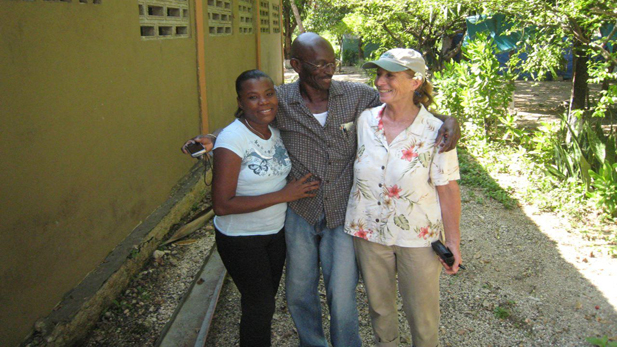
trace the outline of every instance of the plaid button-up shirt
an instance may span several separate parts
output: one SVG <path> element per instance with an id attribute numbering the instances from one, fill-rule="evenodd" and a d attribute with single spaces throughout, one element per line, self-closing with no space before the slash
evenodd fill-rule
<path id="1" fill-rule="evenodd" d="M 292 163 L 291 177 L 298 179 L 310 172 L 322 182 L 316 197 L 297 200 L 289 203 L 288 206 L 309 223 L 314 226 L 325 213 L 326 224 L 328 228 L 334 228 L 343 224 L 353 178 L 353 163 L 355 159 L 357 143 L 355 121 L 364 109 L 381 105 L 377 91 L 364 84 L 338 81 L 333 80 L 329 89 L 328 114 L 325 126 L 322 127 L 305 104 L 299 90 L 299 82 L 282 85 L 276 88 L 279 104 L 279 110 L 274 125 L 279 129 Z"/>

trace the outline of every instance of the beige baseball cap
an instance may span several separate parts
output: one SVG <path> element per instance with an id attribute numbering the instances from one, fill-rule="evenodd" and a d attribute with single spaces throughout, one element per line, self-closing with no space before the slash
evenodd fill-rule
<path id="1" fill-rule="evenodd" d="M 415 50 L 402 48 L 396 48 L 387 51 L 381 55 L 378 60 L 365 63 L 362 67 L 365 69 L 371 69 L 379 67 L 391 72 L 398 72 L 408 70 L 413 70 L 416 74 L 417 77 L 426 78 L 426 71 L 427 69 L 422 54 Z"/>

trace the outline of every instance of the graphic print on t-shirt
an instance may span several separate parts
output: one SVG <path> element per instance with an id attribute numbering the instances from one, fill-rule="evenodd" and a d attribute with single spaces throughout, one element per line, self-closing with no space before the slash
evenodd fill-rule
<path id="1" fill-rule="evenodd" d="M 259 176 L 278 176 L 287 174 L 285 168 L 289 165 L 290 160 L 280 138 L 279 138 L 273 148 L 264 148 L 259 141 L 254 141 L 253 148 L 249 149 L 245 155 L 245 159 L 246 165 L 250 171 Z"/>
<path id="2" fill-rule="evenodd" d="M 248 166 L 256 175 L 260 175 L 263 170 L 264 173 L 268 171 L 267 159 L 263 159 L 260 164 L 249 164 Z"/>

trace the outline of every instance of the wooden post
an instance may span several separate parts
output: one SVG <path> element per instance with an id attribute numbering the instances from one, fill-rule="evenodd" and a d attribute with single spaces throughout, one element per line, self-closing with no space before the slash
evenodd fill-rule
<path id="1" fill-rule="evenodd" d="M 195 13 L 196 31 L 195 35 L 197 54 L 197 61 L 198 85 L 201 126 L 201 133 L 205 134 L 209 133 L 209 125 L 208 110 L 206 86 L 205 46 L 204 27 L 204 15 L 203 0 L 195 0 Z"/>
<path id="2" fill-rule="evenodd" d="M 256 42 L 256 61 L 257 69 L 261 70 L 262 68 L 261 55 L 261 17 L 260 19 L 261 13 L 261 4 L 260 0 L 255 0 L 256 2 L 256 36 L 255 34 Z"/>
<path id="3" fill-rule="evenodd" d="M 285 56 L 284 47 L 285 37 L 283 27 L 283 5 L 282 0 L 279 0 L 279 23 L 281 42 L 281 49 L 282 67 L 281 65 L 282 73 L 282 79 L 281 84 L 285 84 Z"/>

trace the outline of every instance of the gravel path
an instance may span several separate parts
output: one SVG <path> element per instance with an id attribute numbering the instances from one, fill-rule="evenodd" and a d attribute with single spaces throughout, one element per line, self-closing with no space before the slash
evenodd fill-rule
<path id="1" fill-rule="evenodd" d="M 566 226 L 555 215 L 535 213 L 531 208 L 506 210 L 499 203 L 483 197 L 482 193 L 463 187 L 462 248 L 467 270 L 456 276 L 441 275 L 441 346 L 592 346 L 585 342 L 585 337 L 616 336 L 617 332 L 617 281 L 617 260 L 599 255 L 592 257 L 595 247 L 576 236 L 568 234 Z M 220 299 L 207 346 L 238 346 L 239 295 L 232 282 L 228 280 Z M 284 300 L 283 286 L 281 286 L 274 320 L 273 346 L 298 346 L 298 340 Z M 366 346 L 372 345 L 372 335 L 364 289 L 361 284 L 358 289 L 361 335 Z M 409 346 L 410 334 L 402 310 L 400 312 L 401 346 Z M 603 293 L 587 278 L 595 273 L 609 282 L 602 285 Z M 322 289 L 322 304 L 325 313 L 325 293 Z M 538 224 L 544 224 L 541 230 Z M 324 317 L 327 325 L 327 313 Z"/>

